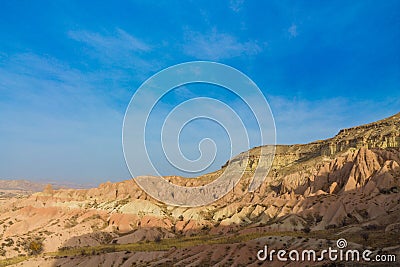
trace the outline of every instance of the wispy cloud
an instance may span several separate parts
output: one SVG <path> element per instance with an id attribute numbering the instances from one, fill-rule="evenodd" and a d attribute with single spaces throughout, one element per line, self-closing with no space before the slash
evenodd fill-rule
<path id="1" fill-rule="evenodd" d="M 115 32 L 104 34 L 82 30 L 76 31 L 69 31 L 68 36 L 74 40 L 80 42 L 92 49 L 85 50 L 91 57 L 100 61 L 107 66 L 110 66 L 114 71 L 116 68 L 133 69 L 137 78 L 141 80 L 145 78 L 149 75 L 149 72 L 159 69 L 160 63 L 152 57 L 149 57 L 149 53 L 153 52 L 153 46 L 121 29 L 117 28 Z"/>
<path id="2" fill-rule="evenodd" d="M 230 9 L 234 11 L 235 12 L 239 12 L 242 8 L 244 1 L 245 0 L 231 0 L 229 4 Z"/>
<path id="3" fill-rule="evenodd" d="M 129 34 L 121 29 L 116 29 L 116 34 L 102 35 L 98 33 L 86 31 L 69 31 L 68 33 L 69 37 L 75 40 L 86 43 L 86 44 L 95 48 L 102 51 L 106 50 L 110 50 L 114 51 L 119 49 L 123 50 L 134 51 L 140 51 L 147 52 L 151 50 L 150 46 L 141 40 Z"/>
<path id="4" fill-rule="evenodd" d="M 183 49 L 185 53 L 198 59 L 211 60 L 218 60 L 236 57 L 244 55 L 249 56 L 256 55 L 262 52 L 265 45 L 260 45 L 257 41 L 251 40 L 242 42 L 236 37 L 227 33 L 220 33 L 214 28 L 210 33 L 203 33 L 192 31 L 187 31 L 185 37 L 185 42 L 183 46 Z"/>
<path id="5" fill-rule="evenodd" d="M 294 38 L 298 36 L 297 26 L 296 24 L 292 24 L 288 29 L 287 32 L 288 30 L 289 36 L 290 38 Z"/>

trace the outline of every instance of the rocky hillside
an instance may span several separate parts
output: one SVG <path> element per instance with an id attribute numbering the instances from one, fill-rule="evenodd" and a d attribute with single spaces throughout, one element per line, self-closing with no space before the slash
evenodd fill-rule
<path id="1" fill-rule="evenodd" d="M 379 148 L 383 149 L 387 148 L 400 147 L 400 112 L 390 117 L 376 122 L 354 127 L 340 130 L 338 134 L 332 138 L 325 140 L 316 141 L 308 144 L 286 145 L 278 145 L 276 148 L 276 153 L 274 165 L 277 168 L 288 167 L 288 166 L 323 156 L 328 157 L 332 157 L 341 152 L 344 152 L 350 149 L 366 148 L 368 149 Z M 249 152 L 257 157 L 257 147 Z"/>
<path id="2" fill-rule="evenodd" d="M 249 156 L 255 159 L 253 166 L 249 166 L 240 181 L 229 194 L 208 206 L 193 208 L 168 206 L 153 199 L 140 189 L 132 179 L 117 183 L 103 183 L 98 188 L 86 189 L 54 189 L 50 187 L 21 199 L 10 198 L 0 206 L 0 259 L 11 258 L 24 260 L 21 265 L 61 266 L 78 265 L 99 264 L 123 266 L 139 265 L 190 266 L 244 266 L 257 266 L 268 263 L 258 262 L 254 255 L 267 243 L 271 246 L 303 249 L 328 245 L 340 237 L 347 239 L 353 247 L 365 246 L 376 252 L 396 253 L 400 260 L 400 113 L 381 121 L 342 130 L 333 138 L 302 145 L 276 146 L 276 155 L 271 169 L 262 185 L 257 191 L 249 193 L 247 188 L 258 158 L 260 148 L 251 149 Z M 200 185 L 210 182 L 221 173 L 224 169 L 195 179 L 187 179 L 180 177 L 165 177 L 173 183 L 188 186 Z M 36 254 L 43 256 L 34 258 L 28 256 Z M 38 251 L 32 244 L 40 244 Z"/>

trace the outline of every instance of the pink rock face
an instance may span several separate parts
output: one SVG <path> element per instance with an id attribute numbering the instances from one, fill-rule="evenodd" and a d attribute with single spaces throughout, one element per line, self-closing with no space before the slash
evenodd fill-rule
<path id="1" fill-rule="evenodd" d="M 4 255 L 0 255 L 0 259 L 9 258 L 28 252 L 23 245 L 33 238 L 42 239 L 45 252 L 53 252 L 63 247 L 76 247 L 131 244 L 138 244 L 157 247 L 165 239 L 195 239 L 183 248 L 175 243 L 163 251 L 138 251 L 127 254 L 116 252 L 92 255 L 93 264 L 100 262 L 124 262 L 125 266 L 141 260 L 143 264 L 155 265 L 159 264 L 202 265 L 210 263 L 224 265 L 249 265 L 255 262 L 255 253 L 263 241 L 281 245 L 303 247 L 315 245 L 317 241 L 293 238 L 304 231 L 325 230 L 344 227 L 347 233 L 364 231 L 367 226 L 389 231 L 397 232 L 400 215 L 400 170 L 399 125 L 400 114 L 372 125 L 368 125 L 347 129 L 331 139 L 303 145 L 277 146 L 277 155 L 272 168 L 260 188 L 250 193 L 246 191 L 252 173 L 246 173 L 232 191 L 214 203 L 207 206 L 192 208 L 168 206 L 153 199 L 140 189 L 132 179 L 116 183 L 102 183 L 98 188 L 84 189 L 57 189 L 46 187 L 43 192 L 0 200 L 0 244 L 4 243 Z M 166 177 L 170 182 L 180 185 L 196 186 L 210 182 L 224 169 L 191 180 L 176 176 Z M 293 236 L 264 240 L 262 236 L 266 233 L 291 232 Z M 216 240 L 223 237 L 237 237 L 235 244 L 220 244 Z M 52 260 L 37 262 L 32 260 L 25 265 L 34 264 L 55 266 Z M 67 258 L 77 265 L 82 263 L 86 257 Z M 197 244 L 196 237 L 200 238 L 209 245 Z M 68 265 L 68 261 L 58 260 L 56 265 Z M 398 245 L 389 242 L 387 247 Z M 257 153 L 257 147 L 249 152 Z M 236 253 L 246 256 L 235 257 Z M 388 142 L 386 136 L 392 136 Z M 255 235 L 250 240 L 248 235 Z M 387 146 L 395 143 L 395 147 Z"/>
<path id="2" fill-rule="evenodd" d="M 357 154 L 355 159 L 349 176 L 346 184 L 344 188 L 345 191 L 353 190 L 354 189 L 359 188 L 365 185 L 367 180 L 378 170 L 381 168 L 378 159 L 377 154 L 365 148 L 360 148 Z"/>

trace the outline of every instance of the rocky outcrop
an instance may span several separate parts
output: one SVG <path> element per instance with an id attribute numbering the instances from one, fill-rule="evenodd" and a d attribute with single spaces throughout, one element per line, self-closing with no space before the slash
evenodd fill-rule
<path id="1" fill-rule="evenodd" d="M 376 148 L 393 148 L 400 147 L 400 112 L 390 117 L 376 122 L 354 127 L 340 130 L 338 134 L 332 138 L 314 142 L 308 144 L 286 145 L 280 145 L 276 146 L 275 158 L 273 167 L 276 169 L 292 165 L 293 164 L 324 156 L 330 157 L 353 148 L 354 149 L 365 148 L 369 149 Z M 250 155 L 258 156 L 258 148 L 250 149 Z"/>

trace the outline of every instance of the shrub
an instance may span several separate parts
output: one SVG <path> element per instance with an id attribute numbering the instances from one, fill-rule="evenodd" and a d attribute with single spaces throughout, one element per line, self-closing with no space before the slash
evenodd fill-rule
<path id="1" fill-rule="evenodd" d="M 5 241 L 7 243 L 2 243 L 2 246 L 6 246 L 10 247 L 10 246 L 14 245 L 14 240 L 10 238 L 9 238 L 5 239 Z"/>
<path id="2" fill-rule="evenodd" d="M 43 243 L 41 239 L 37 238 L 36 238 L 32 240 L 28 240 L 28 242 L 26 242 L 25 250 L 30 254 L 28 255 L 37 255 L 43 252 Z"/>
<path id="3" fill-rule="evenodd" d="M 301 230 L 305 233 L 310 233 L 311 230 L 309 226 L 306 226 Z"/>

